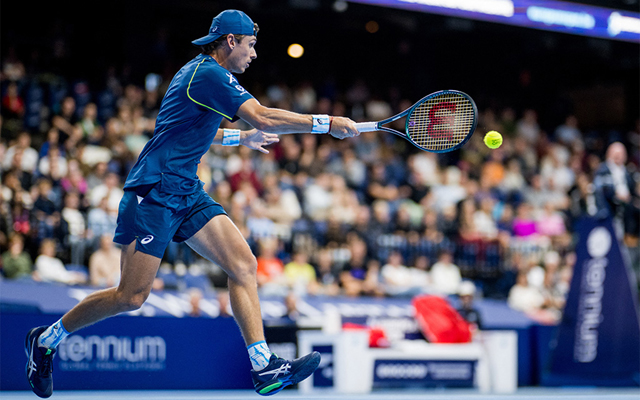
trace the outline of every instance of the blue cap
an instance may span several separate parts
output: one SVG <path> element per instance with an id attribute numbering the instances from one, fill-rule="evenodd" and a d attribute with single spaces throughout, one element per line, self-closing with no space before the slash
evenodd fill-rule
<path id="1" fill-rule="evenodd" d="M 255 35 L 254 26 L 253 22 L 244 12 L 237 10 L 225 10 L 216 16 L 213 20 L 208 35 L 192 41 L 193 45 L 205 45 L 210 43 L 222 36 L 227 34 L 250 35 Z"/>

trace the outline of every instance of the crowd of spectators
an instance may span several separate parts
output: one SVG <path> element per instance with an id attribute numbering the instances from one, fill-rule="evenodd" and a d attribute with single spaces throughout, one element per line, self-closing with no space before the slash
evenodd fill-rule
<path id="1" fill-rule="evenodd" d="M 213 146 L 199 163 L 198 174 L 208 191 L 226 210 L 257 255 L 259 288 L 264 294 L 288 295 L 406 296 L 422 293 L 455 294 L 470 281 L 485 296 L 507 299 L 512 308 L 556 320 L 562 308 L 575 260 L 573 223 L 580 215 L 614 215 L 629 247 L 638 247 L 638 205 L 637 153 L 632 153 L 628 163 L 624 144 L 614 143 L 604 157 L 604 150 L 612 141 L 580 131 L 580 122 L 572 114 L 555 131 L 543 132 L 534 109 L 489 108 L 481 110 L 477 133 L 462 150 L 445 155 L 417 151 L 406 141 L 384 133 L 366 133 L 357 138 L 340 141 L 326 135 L 283 135 L 266 155 L 243 148 Z M 112 73 L 100 92 L 83 81 L 67 84 L 73 77 L 27 74 L 19 60 L 9 57 L 3 64 L 0 212 L 0 251 L 2 255 L 2 276 L 6 279 L 29 279 L 104 287 L 117 284 L 119 277 L 119 252 L 112 240 L 124 178 L 152 133 L 166 82 L 151 74 L 144 85 L 124 84 Z M 398 93 L 385 100 L 373 95 L 364 82 L 358 82 L 328 98 L 319 95 L 311 81 L 289 86 L 281 82 L 250 90 L 263 105 L 307 113 L 343 114 L 357 120 L 380 120 L 412 104 Z M 163 260 L 163 275 L 188 273 L 204 263 L 185 244 L 171 244 Z M 482 144 L 483 134 L 492 129 L 503 133 L 505 140 L 501 148 L 491 151 Z M 627 145 L 638 139 L 638 127 L 618 138 Z M 215 286 L 221 285 L 214 268 L 204 269 Z M 222 127 L 249 128 L 241 121 Z"/>

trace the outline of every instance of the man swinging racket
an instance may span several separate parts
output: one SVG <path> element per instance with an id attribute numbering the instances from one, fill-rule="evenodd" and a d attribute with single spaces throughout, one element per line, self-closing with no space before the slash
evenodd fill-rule
<path id="1" fill-rule="evenodd" d="M 52 393 L 52 361 L 59 343 L 72 332 L 117 314 L 138 309 L 147 299 L 165 249 L 170 240 L 183 241 L 205 258 L 222 266 L 228 274 L 228 285 L 233 312 L 245 341 L 253 369 L 251 373 L 256 391 L 261 395 L 271 395 L 308 377 L 318 366 L 321 356 L 315 352 L 295 360 L 285 360 L 271 353 L 264 337 L 256 277 L 256 260 L 244 238 L 221 206 L 206 193 L 196 174 L 197 164 L 213 143 L 225 146 L 244 146 L 266 153 L 264 146 L 277 142 L 279 134 L 308 132 L 331 135 L 340 139 L 359 135 L 354 122 L 347 118 L 322 115 L 304 115 L 262 106 L 237 81 L 233 74 L 243 73 L 257 56 L 255 49 L 258 27 L 244 12 L 228 9 L 214 18 L 208 35 L 193 41 L 203 51 L 175 74 L 162 102 L 153 137 L 146 145 L 124 184 L 125 194 L 120 203 L 117 228 L 114 241 L 122 245 L 121 264 L 122 272 L 120 286 L 93 292 L 52 325 L 33 328 L 26 337 L 25 347 L 28 357 L 26 373 L 35 395 L 48 398 Z M 231 121 L 239 117 L 256 128 L 248 131 L 218 128 L 224 117 Z"/>

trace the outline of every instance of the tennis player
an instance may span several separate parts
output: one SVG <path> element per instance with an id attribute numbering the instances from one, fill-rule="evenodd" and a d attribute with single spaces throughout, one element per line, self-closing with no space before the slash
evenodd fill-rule
<path id="1" fill-rule="evenodd" d="M 165 249 L 170 240 L 183 241 L 205 258 L 222 266 L 228 274 L 228 284 L 232 309 L 245 341 L 252 366 L 251 372 L 256 392 L 262 395 L 271 395 L 308 377 L 318 366 L 321 356 L 315 352 L 295 360 L 285 360 L 271 353 L 264 337 L 256 277 L 256 260 L 244 238 L 222 208 L 203 189 L 203 184 L 196 175 L 197 164 L 212 144 L 227 146 L 242 145 L 267 154 L 266 146 L 278 141 L 278 134 L 301 133 L 329 134 L 340 139 L 359 135 L 354 122 L 347 118 L 324 115 L 303 115 L 283 110 L 264 107 L 238 83 L 234 74 L 243 73 L 257 56 L 255 48 L 259 28 L 244 12 L 229 9 L 214 17 L 208 35 L 191 42 L 203 51 L 178 71 L 174 77 L 162 102 L 153 137 L 146 145 L 124 184 L 125 194 L 120 203 L 117 228 L 114 241 L 122 245 L 121 266 L 122 272 L 120 286 L 93 292 L 52 325 L 33 328 L 27 334 L 25 348 L 28 358 L 26 373 L 35 395 L 48 398 L 52 393 L 52 361 L 59 343 L 71 333 L 111 316 L 140 308 L 147 299 Z M 223 118 L 232 121 L 241 118 L 256 129 L 245 131 L 218 128 Z"/>

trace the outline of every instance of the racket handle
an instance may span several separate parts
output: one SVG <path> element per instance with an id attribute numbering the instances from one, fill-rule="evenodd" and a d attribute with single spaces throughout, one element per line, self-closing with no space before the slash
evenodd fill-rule
<path id="1" fill-rule="evenodd" d="M 362 123 L 356 123 L 355 125 L 359 133 L 376 131 L 378 130 L 378 122 L 360 122 Z"/>

